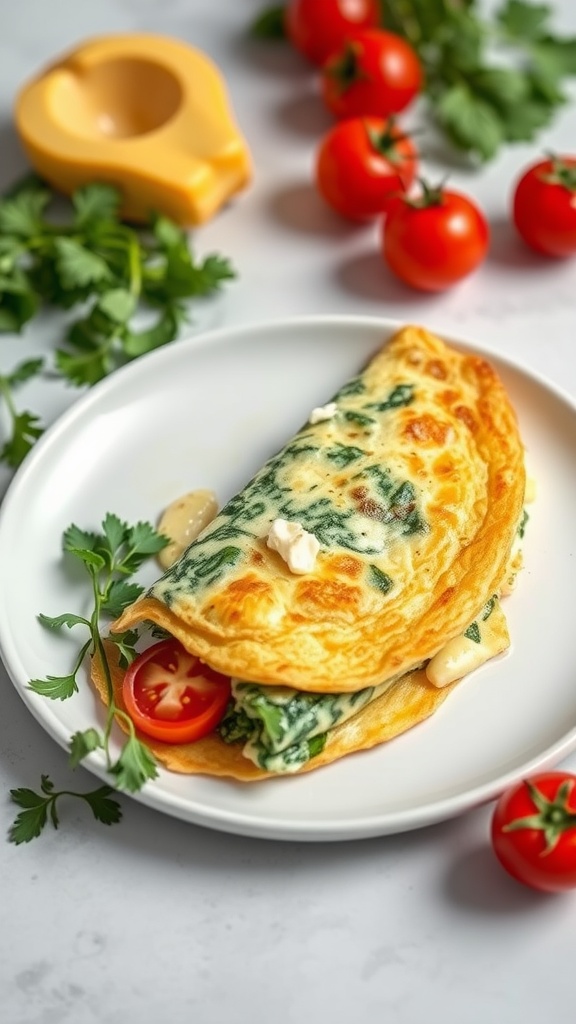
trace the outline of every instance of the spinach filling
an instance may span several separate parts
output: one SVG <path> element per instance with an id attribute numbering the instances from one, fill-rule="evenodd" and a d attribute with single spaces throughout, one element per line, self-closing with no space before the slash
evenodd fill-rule
<path id="1" fill-rule="evenodd" d="M 232 680 L 232 700 L 225 716 L 216 731 L 225 743 L 244 743 L 243 754 L 263 770 L 274 773 L 295 773 L 324 749 L 330 729 L 354 716 L 361 709 L 388 690 L 405 673 L 401 673 L 376 686 L 368 687 L 352 693 L 312 693 L 281 686 L 265 686 L 236 679 Z M 492 594 L 477 617 L 462 634 L 477 643 L 482 643 L 482 624 L 489 619 L 498 603 L 498 597 Z"/>
<path id="2" fill-rule="evenodd" d="M 218 729 L 219 734 L 226 743 L 244 742 L 243 754 L 264 770 L 277 773 L 295 772 L 323 750 L 330 729 L 349 718 L 391 686 L 396 679 L 391 679 L 376 687 L 368 687 L 356 692 L 330 694 L 305 692 L 279 686 L 261 687 L 256 683 L 234 680 L 232 684 L 233 701 Z"/>

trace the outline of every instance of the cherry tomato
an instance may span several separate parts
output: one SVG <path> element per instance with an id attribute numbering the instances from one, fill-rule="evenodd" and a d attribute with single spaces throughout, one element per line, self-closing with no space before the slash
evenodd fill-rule
<path id="1" fill-rule="evenodd" d="M 418 57 L 412 47 L 399 36 L 389 32 L 374 30 L 364 30 L 353 33 L 338 51 L 331 56 L 323 66 L 321 74 L 321 93 L 325 104 L 336 117 L 341 118 L 369 115 L 384 117 L 403 111 L 419 93 L 422 83 L 422 71 Z"/>
<path id="2" fill-rule="evenodd" d="M 313 63 L 320 65 L 335 51 L 340 47 L 352 30 L 375 27 L 379 24 L 379 11 L 378 0 L 290 0 L 285 11 L 285 28 L 289 39 L 296 48 Z"/>
<path id="3" fill-rule="evenodd" d="M 385 211 L 390 203 L 391 197 L 405 191 L 414 179 L 418 163 L 417 152 L 409 136 L 405 134 L 390 120 L 368 117 L 341 121 L 326 134 L 319 147 L 316 163 L 316 184 L 324 200 L 344 217 L 355 220 L 369 219 Z"/>
<path id="4" fill-rule="evenodd" d="M 530 887 L 547 892 L 558 892 L 576 887 L 576 775 L 563 772 L 546 772 L 522 781 L 500 796 L 493 814 L 491 834 L 494 851 L 503 866 L 514 878 Z"/>
<path id="5" fill-rule="evenodd" d="M 185 650 L 177 640 L 171 638 L 154 645 L 142 653 L 127 669 L 123 684 L 123 697 L 127 712 L 137 728 L 147 735 L 167 743 L 187 743 L 198 739 L 212 731 L 224 716 L 231 693 L 230 678 L 213 670 Z"/>
<path id="6" fill-rule="evenodd" d="M 529 167 L 522 176 L 515 187 L 513 202 L 513 219 L 518 232 L 527 244 L 538 252 L 554 257 L 566 257 L 576 253 L 576 157 L 566 156 L 543 160 Z"/>
<path id="7" fill-rule="evenodd" d="M 441 291 L 451 286 L 474 270 L 484 258 L 488 248 L 489 231 L 485 216 L 470 199 L 461 193 L 442 188 L 431 188 L 423 183 L 423 195 L 417 199 L 405 198 L 394 202 L 383 224 L 383 257 L 388 266 L 401 280 L 415 288 L 426 291 Z"/>

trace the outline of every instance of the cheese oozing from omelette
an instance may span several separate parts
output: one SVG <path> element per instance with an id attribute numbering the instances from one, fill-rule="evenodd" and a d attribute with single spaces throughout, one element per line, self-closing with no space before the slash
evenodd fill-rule
<path id="1" fill-rule="evenodd" d="M 329 400 L 330 418 L 313 417 L 218 514 L 176 563 L 113 626 L 119 631 L 147 619 L 163 627 L 212 667 L 246 683 L 235 683 L 238 710 L 258 726 L 244 749 L 262 771 L 277 770 L 270 759 L 283 753 L 267 746 L 260 725 L 263 707 L 270 723 L 293 714 L 295 692 L 310 719 L 319 719 L 318 731 L 304 736 L 286 729 L 287 750 L 326 733 L 325 724 L 332 717 L 330 736 L 346 736 L 344 752 L 381 742 L 431 713 L 441 700 L 439 685 L 451 681 L 445 664 L 432 685 L 424 667 L 480 620 L 488 601 L 501 592 L 522 510 L 525 484 L 524 455 L 514 412 L 496 371 L 481 357 L 453 349 L 422 328 L 408 327 L 400 331 L 365 367 Z M 266 545 L 271 525 L 277 518 L 297 523 L 317 540 L 320 549 L 309 573 L 295 574 L 280 555 Z M 494 653 L 509 645 L 500 605 L 489 618 L 500 623 Z M 317 764 L 332 759 L 331 741 L 312 758 Z M 375 720 L 378 707 L 395 723 L 390 727 Z M 279 691 L 288 700 L 278 713 Z M 254 702 L 254 686 L 266 696 Z M 232 775 L 244 777 L 235 764 Z M 316 700 L 324 694 L 330 705 Z"/>

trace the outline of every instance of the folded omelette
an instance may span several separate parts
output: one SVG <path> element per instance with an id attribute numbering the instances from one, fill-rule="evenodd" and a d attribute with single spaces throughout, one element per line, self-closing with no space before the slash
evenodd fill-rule
<path id="1" fill-rule="evenodd" d="M 396 333 L 357 376 L 348 381 L 226 505 L 170 569 L 112 625 L 116 632 L 146 621 L 164 629 L 207 665 L 233 678 L 233 700 L 217 731 L 197 742 L 178 746 L 145 739 L 159 760 L 172 770 L 251 779 L 316 768 L 342 756 L 387 741 L 432 714 L 464 674 L 510 645 L 500 599 L 517 565 L 525 489 L 524 452 L 514 411 L 496 371 L 482 357 L 455 350 L 422 328 L 409 326 Z M 270 546 L 271 527 L 279 521 L 313 539 L 316 553 L 308 567 L 291 567 L 288 557 Z M 122 672 L 113 665 L 116 698 L 121 707 Z M 97 689 L 105 696 L 103 675 L 96 664 L 93 673 Z"/>

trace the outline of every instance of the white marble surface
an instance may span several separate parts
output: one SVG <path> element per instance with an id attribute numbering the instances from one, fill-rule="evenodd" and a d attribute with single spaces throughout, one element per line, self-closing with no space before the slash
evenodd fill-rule
<path id="1" fill-rule="evenodd" d="M 61 829 L 20 848 L 0 839 L 0 1016 L 8 1024 L 119 1024 L 127 1021 L 214 1024 L 231 1021 L 363 1020 L 369 1022 L 483 1024 L 487 1020 L 530 1023 L 573 1019 L 574 896 L 543 898 L 513 883 L 496 864 L 488 846 L 489 806 L 421 832 L 353 843 L 305 845 L 259 841 L 211 832 L 171 819 L 123 797 L 124 821 L 110 830 L 88 819 L 82 807 L 63 807 Z M 576 396 L 575 312 L 576 262 L 542 263 L 517 243 L 506 220 L 511 184 L 520 167 L 545 149 L 573 150 L 576 137 L 576 102 L 569 103 L 537 144 L 511 147 L 481 172 L 450 165 L 451 182 L 476 194 L 494 226 L 491 256 L 478 273 L 453 291 L 434 298 L 411 293 L 389 278 L 378 261 L 375 228 L 351 230 L 322 208 L 309 183 L 315 142 L 329 122 L 315 94 L 313 78 L 294 54 L 249 44 L 243 33 L 261 0 L 63 0 L 0 0 L 0 185 L 4 185 L 26 166 L 11 126 L 11 105 L 21 82 L 56 53 L 92 34 L 136 29 L 177 35 L 205 49 L 225 71 L 238 119 L 254 154 L 256 173 L 252 189 L 195 235 L 198 252 L 219 250 L 233 258 L 241 276 L 218 300 L 197 307 L 193 329 L 310 313 L 353 313 L 421 320 L 430 327 L 484 342 L 538 370 Z M 65 756 L 31 717 L 1 671 L 2 711 L 0 718 L 0 802 L 4 832 L 14 815 L 9 788 L 36 785 L 42 771 L 64 786 L 70 781 Z M 19 338 L 0 338 L 0 366 L 7 368 L 26 355 L 51 350 L 58 339 L 59 319 L 45 316 Z M 78 397 L 77 391 L 46 382 L 23 393 L 48 421 Z M 425 168 L 434 178 L 450 166 L 427 132 Z M 557 25 L 576 34 L 576 6 L 569 0 L 557 1 Z M 92 777 L 81 769 L 74 782 L 87 788 Z M 565 764 L 576 770 L 576 755 Z"/>

